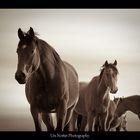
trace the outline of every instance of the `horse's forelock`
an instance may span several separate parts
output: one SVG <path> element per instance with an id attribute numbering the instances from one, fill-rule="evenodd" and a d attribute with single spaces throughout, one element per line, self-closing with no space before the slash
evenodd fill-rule
<path id="1" fill-rule="evenodd" d="M 24 37 L 22 40 L 19 41 L 23 43 L 20 44 L 25 44 L 33 40 L 35 41 L 39 38 L 36 36 L 35 36 L 32 38 L 28 33 L 24 32 L 23 31 Z M 38 35 L 37 32 L 36 35 Z"/>
<path id="2" fill-rule="evenodd" d="M 101 71 L 105 68 L 110 68 L 114 70 L 115 72 L 116 70 L 117 75 L 119 73 L 117 67 L 113 64 L 111 63 L 106 66 L 104 64 L 101 69 Z"/>
<path id="3" fill-rule="evenodd" d="M 118 70 L 116 66 L 113 64 L 109 64 L 108 67 L 109 67 L 116 71 L 117 75 L 118 74 Z"/>

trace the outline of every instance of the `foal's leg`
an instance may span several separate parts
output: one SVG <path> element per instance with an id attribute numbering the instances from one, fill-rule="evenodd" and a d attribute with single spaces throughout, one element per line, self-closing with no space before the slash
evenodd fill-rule
<path id="1" fill-rule="evenodd" d="M 51 115 L 52 114 L 46 113 L 42 113 L 42 117 L 43 121 L 44 122 L 46 126 L 48 131 L 53 131 L 54 130 L 53 119 Z"/>
<path id="2" fill-rule="evenodd" d="M 41 126 L 41 121 L 39 117 L 39 113 L 37 109 L 33 106 L 31 106 L 30 109 L 34 122 L 35 126 L 35 130 L 38 131 L 42 131 Z"/>

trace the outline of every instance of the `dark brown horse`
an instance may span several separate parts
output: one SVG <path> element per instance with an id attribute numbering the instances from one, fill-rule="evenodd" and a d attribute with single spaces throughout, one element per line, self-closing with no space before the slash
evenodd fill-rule
<path id="1" fill-rule="evenodd" d="M 134 96 L 123 97 L 125 98 L 120 98 L 118 103 L 117 108 L 115 112 L 115 117 L 120 117 L 120 116 L 128 111 L 130 111 L 139 116 L 138 117 L 140 120 L 140 96 L 138 95 L 132 95 Z"/>
<path id="2" fill-rule="evenodd" d="M 39 117 L 40 115 L 48 130 L 54 130 L 54 127 L 52 123 L 52 119 L 49 113 L 56 113 L 57 121 L 56 130 L 63 131 L 65 126 L 67 125 L 70 120 L 74 108 L 78 100 L 79 96 L 79 91 L 78 76 L 74 68 L 69 64 L 61 60 L 60 56 L 57 53 L 48 43 L 38 38 L 35 34 L 33 28 L 30 27 L 30 29 L 27 33 L 23 32 L 19 27 L 18 32 L 19 41 L 17 51 L 18 57 L 18 61 L 17 70 L 15 75 L 15 79 L 21 84 L 25 84 L 26 97 L 30 105 L 30 109 L 34 122 L 36 131 L 41 131 L 41 125 Z"/>

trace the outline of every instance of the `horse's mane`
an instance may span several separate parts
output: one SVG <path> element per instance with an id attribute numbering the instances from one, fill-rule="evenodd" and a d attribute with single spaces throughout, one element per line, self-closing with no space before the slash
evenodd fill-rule
<path id="1" fill-rule="evenodd" d="M 48 51 L 52 53 L 51 54 L 53 58 L 55 64 L 57 64 L 61 61 L 62 61 L 59 55 L 53 47 L 45 41 L 41 39 L 40 39 L 36 36 L 35 35 L 35 40 L 38 40 L 39 42 L 43 42 L 47 45 L 43 46 L 42 47 L 42 48 L 50 50 Z M 45 50 L 44 49 L 44 51 L 45 51 Z"/>

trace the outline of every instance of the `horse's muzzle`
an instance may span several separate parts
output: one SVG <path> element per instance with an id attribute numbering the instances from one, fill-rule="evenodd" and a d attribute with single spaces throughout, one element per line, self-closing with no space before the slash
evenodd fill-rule
<path id="1" fill-rule="evenodd" d="M 15 78 L 18 82 L 20 84 L 25 84 L 26 82 L 25 78 L 26 80 L 26 78 L 25 74 L 22 72 L 16 72 L 15 74 Z"/>
<path id="2" fill-rule="evenodd" d="M 114 90 L 109 91 L 113 94 L 114 94 L 119 90 L 117 89 L 115 90 Z"/>

